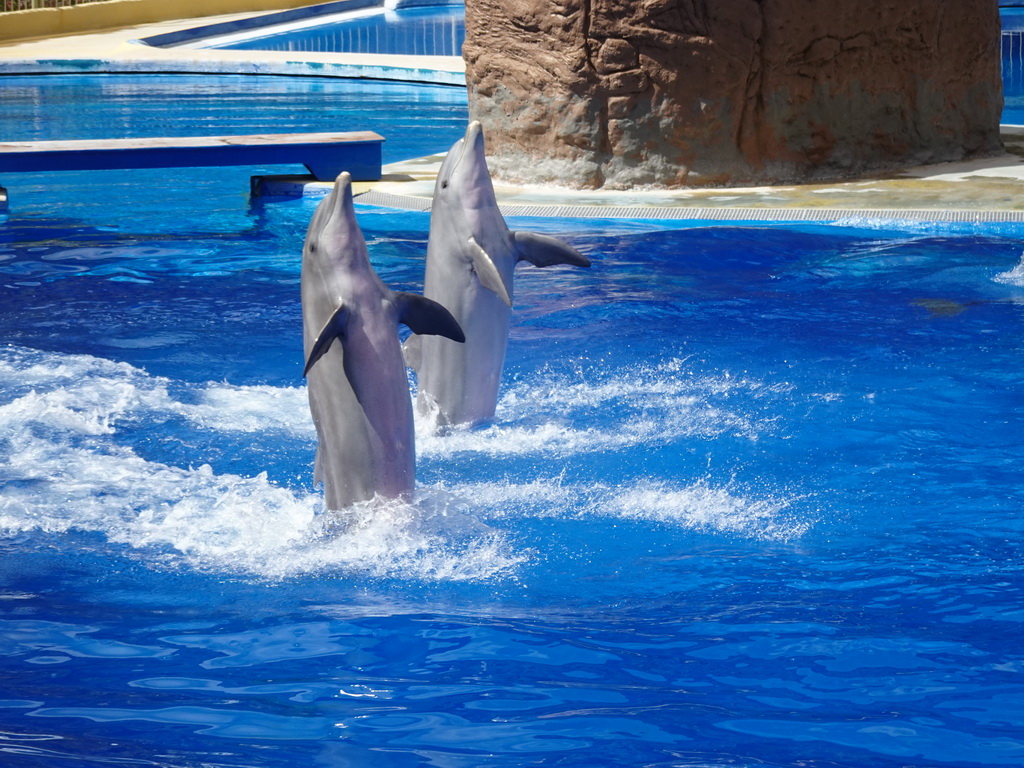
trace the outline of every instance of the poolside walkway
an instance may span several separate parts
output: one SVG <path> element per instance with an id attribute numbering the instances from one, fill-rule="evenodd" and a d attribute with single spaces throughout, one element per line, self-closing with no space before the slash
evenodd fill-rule
<path id="1" fill-rule="evenodd" d="M 848 215 L 965 221 L 1024 221 L 1024 128 L 1004 125 L 1003 136 L 1008 154 L 980 160 L 921 167 L 881 176 L 837 183 L 724 189 L 579 191 L 541 187 L 496 187 L 505 212 L 538 215 L 614 216 L 672 218 L 757 218 L 836 219 Z M 160 34 L 256 15 L 254 13 L 157 23 L 119 30 L 0 45 L 0 75 L 105 72 L 128 73 L 154 72 L 169 73 L 263 74 L 378 78 L 453 84 L 464 83 L 464 65 L 459 57 L 439 57 L 159 48 L 131 41 Z M 415 209 L 428 207 L 441 155 L 386 166 L 383 181 L 356 185 L 363 202 Z M 323 192 L 314 185 L 306 186 L 311 195 Z"/>
<path id="2" fill-rule="evenodd" d="M 431 56 L 403 56 L 372 54 L 232 50 L 184 47 L 162 48 L 139 43 L 142 39 L 197 27 L 231 22 L 262 15 L 258 13 L 243 13 L 155 23 L 115 30 L 19 42 L 0 43 L 0 74 L 40 74 L 104 72 L 119 73 L 258 74 L 310 76 L 357 77 L 457 85 L 465 83 L 465 68 L 461 57 Z"/>
<path id="3" fill-rule="evenodd" d="M 1008 153 L 999 157 L 913 168 L 898 173 L 852 181 L 801 185 L 675 190 L 584 191 L 542 187 L 511 187 L 496 185 L 497 197 L 506 215 L 537 215 L 644 218 L 833 220 L 850 216 L 949 221 L 1024 221 L 1024 162 L 1020 155 Z M 443 154 L 385 166 L 382 182 L 355 185 L 356 192 L 366 192 L 361 201 L 414 209 L 427 209 Z M 1024 129 L 1004 127 L 1004 142 L 1010 151 L 1024 153 Z M 310 185 L 309 191 L 315 193 L 317 185 Z"/>

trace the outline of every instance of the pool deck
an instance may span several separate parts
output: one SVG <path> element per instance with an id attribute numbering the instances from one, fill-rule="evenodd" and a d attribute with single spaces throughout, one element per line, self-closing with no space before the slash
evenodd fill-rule
<path id="1" fill-rule="evenodd" d="M 263 14 L 245 13 L 161 22 L 109 31 L 63 36 L 56 38 L 0 43 L 0 74 L 163 73 L 199 74 L 253 74 L 366 78 L 457 85 L 465 83 L 465 68 L 461 57 L 429 56 L 403 56 L 372 54 L 228 50 L 185 47 L 162 48 L 137 42 L 142 39 L 203 26 L 232 22 Z"/>
<path id="2" fill-rule="evenodd" d="M 735 219 L 840 219 L 852 216 L 875 218 L 965 221 L 1024 221 L 1024 127 L 1002 126 L 1005 155 L 970 161 L 918 167 L 868 178 L 820 184 L 677 190 L 580 191 L 546 187 L 495 187 L 506 214 L 596 217 Z M 0 74 L 127 73 L 257 74 L 371 78 L 458 85 L 464 83 L 464 65 L 459 57 L 438 57 L 171 48 L 160 48 L 132 42 L 146 37 L 258 15 L 235 15 L 163 22 L 110 31 L 0 44 Z M 411 209 L 427 209 L 441 159 L 440 155 L 385 166 L 383 181 L 355 185 L 362 202 Z M 304 186 L 307 194 L 323 194 L 323 184 Z"/>

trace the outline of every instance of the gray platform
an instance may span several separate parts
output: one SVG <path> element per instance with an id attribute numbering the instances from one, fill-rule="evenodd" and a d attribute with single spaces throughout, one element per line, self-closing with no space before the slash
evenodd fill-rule
<path id="1" fill-rule="evenodd" d="M 381 178 L 383 136 L 370 131 L 356 132 L 283 134 L 199 137 L 174 137 L 24 142 L 0 142 L 0 174 L 49 171 L 299 164 L 305 166 L 317 181 L 333 181 L 341 171 L 349 171 L 354 181 L 375 181 Z M 0 207 L 7 198 L 0 186 Z"/>

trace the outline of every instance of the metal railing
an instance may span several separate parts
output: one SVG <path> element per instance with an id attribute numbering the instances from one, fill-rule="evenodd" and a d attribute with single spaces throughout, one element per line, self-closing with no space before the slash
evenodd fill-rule
<path id="1" fill-rule="evenodd" d="M 54 8 L 67 7 L 95 2 L 101 2 L 104 0 L 0 0 L 0 13 L 7 12 L 47 8 Z"/>

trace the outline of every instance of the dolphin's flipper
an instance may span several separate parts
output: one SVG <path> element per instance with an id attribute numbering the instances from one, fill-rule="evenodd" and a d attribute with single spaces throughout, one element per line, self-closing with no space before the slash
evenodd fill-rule
<path id="1" fill-rule="evenodd" d="M 447 309 L 439 303 L 417 294 L 407 293 L 396 293 L 395 298 L 399 321 L 407 326 L 416 334 L 439 335 L 460 343 L 465 341 L 465 336 L 459 324 Z"/>
<path id="2" fill-rule="evenodd" d="M 307 376 L 310 369 L 328 350 L 335 339 L 343 335 L 347 321 L 347 310 L 344 304 L 339 304 L 318 335 L 309 355 L 302 376 Z"/>
<path id="3" fill-rule="evenodd" d="M 509 291 L 501 275 L 489 254 L 479 245 L 472 235 L 469 239 L 470 250 L 472 257 L 473 267 L 482 285 L 496 294 L 507 306 L 511 307 L 512 303 Z"/>
<path id="4" fill-rule="evenodd" d="M 539 267 L 545 267 L 560 264 L 568 264 L 581 267 L 588 267 L 592 265 L 588 258 L 561 240 L 547 235 L 524 231 L 516 231 L 512 234 L 520 260 L 525 260 Z"/>

